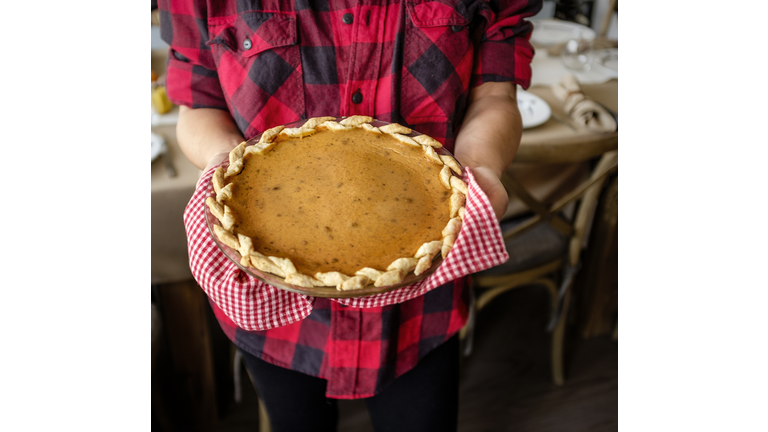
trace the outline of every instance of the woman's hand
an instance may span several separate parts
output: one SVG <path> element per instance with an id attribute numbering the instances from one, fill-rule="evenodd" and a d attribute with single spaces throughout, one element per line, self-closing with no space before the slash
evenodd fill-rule
<path id="1" fill-rule="evenodd" d="M 520 142 L 522 130 L 522 123 L 516 99 L 516 86 L 512 83 L 503 83 L 489 82 L 480 85 L 473 90 L 469 105 L 460 131 L 456 139 L 454 153 L 457 159 L 462 165 L 471 169 L 478 184 L 488 197 L 496 215 L 500 219 L 506 213 L 509 197 L 500 180 L 502 174 L 512 162 Z"/>
<path id="2" fill-rule="evenodd" d="M 498 176 L 489 168 L 477 166 L 471 169 L 473 175 L 478 185 L 487 196 L 492 206 L 498 220 L 500 220 L 506 212 L 509 201 L 508 193 L 502 184 Z"/>

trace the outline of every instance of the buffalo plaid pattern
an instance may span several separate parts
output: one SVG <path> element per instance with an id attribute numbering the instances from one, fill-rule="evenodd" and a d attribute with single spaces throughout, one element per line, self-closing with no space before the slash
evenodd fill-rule
<path id="1" fill-rule="evenodd" d="M 439 0 L 435 1 L 355 0 L 250 0 L 224 1 L 160 0 L 162 38 L 170 44 L 166 84 L 169 97 L 175 104 L 228 110 L 246 139 L 276 125 L 319 116 L 369 115 L 380 120 L 404 124 L 441 141 L 450 151 L 463 116 L 471 87 L 486 82 L 512 81 L 526 88 L 530 84 L 531 24 L 522 19 L 539 11 L 539 0 Z M 413 368 L 422 357 L 457 332 L 466 323 L 467 311 L 463 276 L 500 264 L 508 258 L 492 208 L 467 169 L 468 196 L 466 218 L 452 252 L 435 274 L 415 285 L 361 299 L 321 299 L 291 293 L 263 284 L 242 272 L 217 249 L 204 224 L 204 204 L 212 171 L 204 174 L 184 214 L 192 273 L 209 297 L 214 312 L 227 336 L 239 347 L 271 363 L 328 380 L 327 396 L 337 398 L 361 398 L 375 395 L 398 376 Z"/>
<path id="2" fill-rule="evenodd" d="M 361 308 L 347 307 L 333 300 L 316 298 L 312 312 L 305 320 L 266 331 L 246 331 L 228 324 L 225 317 L 219 320 L 222 326 L 232 332 L 236 346 L 273 364 L 327 380 L 326 397 L 345 399 L 371 397 L 383 389 L 397 377 L 414 367 L 421 358 L 459 331 L 466 319 L 466 299 L 460 297 L 468 291 L 449 283 L 409 302 L 376 308 Z"/>
<path id="3" fill-rule="evenodd" d="M 231 113 L 245 138 L 250 138 L 273 126 L 318 116 L 369 115 L 380 120 L 408 125 L 441 141 L 450 151 L 463 116 L 471 87 L 486 82 L 511 81 L 528 88 L 531 74 L 530 64 L 534 51 L 529 42 L 532 26 L 524 17 L 533 15 L 541 8 L 541 1 L 533 0 L 249 0 L 226 1 L 160 0 L 159 4 L 162 37 L 170 46 L 167 80 L 167 90 L 170 100 L 179 105 L 225 109 Z"/>

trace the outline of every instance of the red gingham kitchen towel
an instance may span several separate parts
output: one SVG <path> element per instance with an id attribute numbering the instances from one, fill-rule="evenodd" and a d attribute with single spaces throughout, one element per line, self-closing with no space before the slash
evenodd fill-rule
<path id="1" fill-rule="evenodd" d="M 203 174 L 190 201 L 185 210 L 184 221 L 187 233 L 191 272 L 198 283 L 217 306 L 242 329 L 250 331 L 265 330 L 289 324 L 307 317 L 312 310 L 314 297 L 288 292 L 264 283 L 244 272 L 220 251 L 211 237 L 205 223 L 205 198 L 210 195 L 210 180 L 213 173 L 212 169 Z M 333 299 L 339 303 L 354 307 L 369 308 L 401 303 L 424 294 L 437 287 L 455 279 L 499 265 L 509 258 L 498 222 L 488 198 L 480 188 L 469 169 L 465 169 L 464 179 L 468 187 L 468 194 L 465 206 L 465 215 L 460 232 L 449 255 L 432 275 L 414 284 L 384 293 L 358 298 Z"/>

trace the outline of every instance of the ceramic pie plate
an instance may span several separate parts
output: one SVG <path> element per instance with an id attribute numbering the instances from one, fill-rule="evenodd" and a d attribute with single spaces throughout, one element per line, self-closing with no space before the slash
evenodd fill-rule
<path id="1" fill-rule="evenodd" d="M 234 249 L 223 243 L 214 232 L 213 225 L 221 225 L 208 206 L 204 206 L 206 224 L 209 234 L 220 251 L 244 272 L 262 282 L 286 291 L 309 296 L 329 298 L 353 298 L 364 297 L 387 292 L 406 286 L 411 285 L 431 275 L 438 269 L 442 262 L 442 258 L 439 253 L 435 256 L 429 269 L 417 276 L 411 272 L 398 284 L 377 287 L 371 284 L 361 289 L 345 291 L 338 290 L 334 287 L 306 287 L 294 285 L 285 282 L 284 278 L 249 266 L 243 266 L 240 262 L 240 254 Z M 301 127 L 307 120 L 302 120 L 297 122 L 286 124 L 285 128 Z M 443 148 L 434 148 L 435 152 L 439 155 L 454 156 Z M 374 120 L 370 124 L 376 127 L 381 127 L 390 124 L 382 121 Z M 213 186 L 209 185 L 207 196 L 216 197 Z M 258 142 L 261 134 L 248 140 L 248 145 Z M 414 130 L 409 137 L 423 135 Z M 225 161 L 220 166 L 224 168 L 228 167 L 230 161 Z M 336 121 L 341 121 L 343 117 L 338 117 Z"/>

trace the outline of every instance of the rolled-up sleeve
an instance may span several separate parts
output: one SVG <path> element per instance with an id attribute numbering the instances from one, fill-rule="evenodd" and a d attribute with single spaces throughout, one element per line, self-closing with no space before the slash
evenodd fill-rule
<path id="1" fill-rule="evenodd" d="M 477 54 L 473 74 L 473 85 L 479 85 L 486 82 L 513 82 L 520 85 L 524 88 L 528 88 L 531 80 L 531 69 L 530 64 L 535 51 L 529 41 L 534 26 L 524 18 L 536 15 L 543 5 L 541 0 L 496 0 L 485 3 L 489 6 L 480 12 L 487 19 L 488 23 Z"/>
<path id="2" fill-rule="evenodd" d="M 158 0 L 158 7 L 160 14 L 160 29 L 162 39 L 170 45 L 166 78 L 166 88 L 169 99 L 175 104 L 196 108 L 208 108 L 227 109 L 227 104 L 223 93 L 210 47 L 206 44 L 208 37 L 206 2 L 190 0 Z"/>

